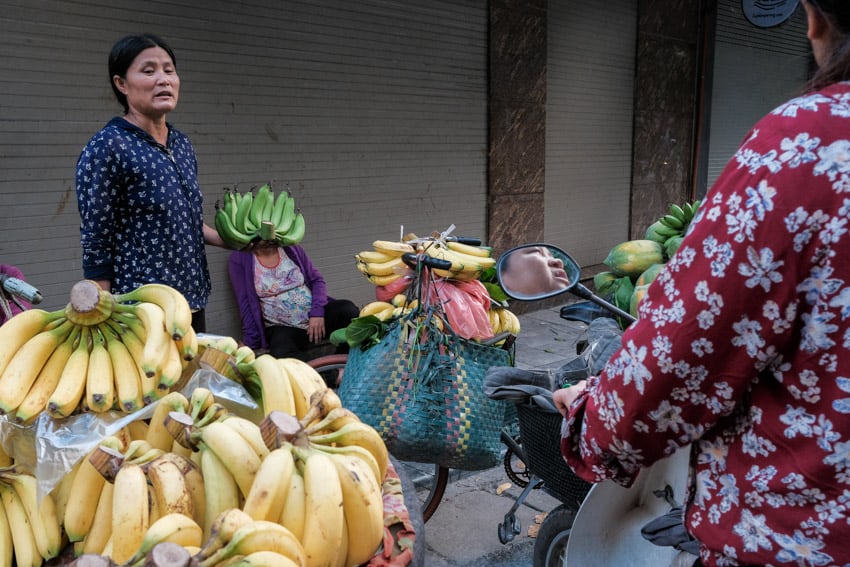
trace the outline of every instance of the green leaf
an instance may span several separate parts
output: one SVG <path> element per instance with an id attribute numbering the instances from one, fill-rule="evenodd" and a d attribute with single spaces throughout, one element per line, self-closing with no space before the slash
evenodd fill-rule
<path id="1" fill-rule="evenodd" d="M 501 287 L 496 283 L 486 282 L 482 282 L 490 297 L 495 301 L 500 302 L 506 302 L 509 298 L 505 293 Z"/>
<path id="2" fill-rule="evenodd" d="M 362 345 L 366 347 L 372 346 L 380 341 L 386 331 L 386 324 L 374 315 L 369 315 L 364 317 L 360 317 L 353 319 L 345 329 L 345 337 L 350 348 Z"/>

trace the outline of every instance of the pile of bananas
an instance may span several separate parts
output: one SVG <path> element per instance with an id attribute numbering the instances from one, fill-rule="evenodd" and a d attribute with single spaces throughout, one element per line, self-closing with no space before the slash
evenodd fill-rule
<path id="1" fill-rule="evenodd" d="M 0 470 L 0 565 L 7 566 L 13 565 L 13 556 L 16 565 L 21 567 L 29 565 L 37 566 L 60 555 L 65 543 L 53 497 L 49 494 L 39 499 L 36 479 L 32 474 L 9 467 Z"/>
<path id="2" fill-rule="evenodd" d="M 274 241 L 281 245 L 290 245 L 297 244 L 303 239 L 305 231 L 305 220 L 301 212 L 296 211 L 293 197 L 286 191 L 281 191 L 275 196 L 269 184 L 264 184 L 257 191 L 256 195 L 252 192 L 241 193 L 226 188 L 222 203 L 217 202 L 214 223 L 215 228 L 228 247 L 239 250 L 256 241 Z"/>
<path id="3" fill-rule="evenodd" d="M 101 412 L 114 409 L 126 412 L 132 412 L 157 399 L 177 385 L 187 364 L 197 353 L 197 338 L 191 326 L 191 309 L 182 294 L 163 284 L 146 284 L 129 293 L 114 295 L 102 289 L 94 281 L 84 280 L 72 286 L 70 301 L 64 309 L 53 312 L 35 309 L 19 313 L 0 328 L 0 411 L 27 425 L 45 410 L 53 418 L 65 418 L 82 410 Z"/>
<path id="4" fill-rule="evenodd" d="M 104 439 L 64 477 L 44 501 L 55 509 L 48 516 L 52 533 L 60 533 L 59 543 L 50 550 L 63 548 L 62 532 L 78 554 L 105 555 L 118 565 L 141 566 L 157 545 L 167 542 L 182 545 L 202 567 L 232 565 L 236 557 L 260 554 L 252 565 L 350 566 L 363 564 L 377 552 L 384 535 L 383 483 L 389 462 L 386 448 L 378 432 L 343 407 L 334 391 L 325 387 L 300 419 L 274 410 L 260 425 L 229 412 L 205 388 L 196 388 L 188 399 L 174 391 L 161 399 L 149 423 L 135 422 L 118 434 Z M 32 553 L 33 545 L 17 539 L 13 546 L 17 553 Z M 18 560 L 19 567 L 37 563 Z M 0 469 L 0 497 L 4 478 Z"/>
<path id="5" fill-rule="evenodd" d="M 395 241 L 379 240 L 373 241 L 373 250 L 365 250 L 355 255 L 358 270 L 372 283 L 379 286 L 387 286 L 403 276 L 410 274 L 410 268 L 403 262 L 402 257 L 405 253 L 422 253 L 451 262 L 451 266 L 448 270 L 438 269 L 431 270 L 436 276 L 464 281 L 478 279 L 484 271 L 495 266 L 496 261 L 492 256 L 492 249 L 484 246 L 473 246 L 449 240 L 445 241 L 438 238 L 419 239 L 412 235 L 409 241 Z"/>
<path id="6" fill-rule="evenodd" d="M 488 311 L 490 322 L 494 335 L 498 335 L 507 331 L 513 335 L 518 335 L 521 329 L 518 317 L 508 309 L 500 307 L 492 307 Z"/>

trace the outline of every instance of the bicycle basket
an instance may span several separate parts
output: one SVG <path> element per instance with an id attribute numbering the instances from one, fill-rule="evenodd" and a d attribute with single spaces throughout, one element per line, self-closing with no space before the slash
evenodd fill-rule
<path id="1" fill-rule="evenodd" d="M 530 403 L 516 404 L 519 423 L 521 445 L 526 458 L 526 464 L 530 472 L 543 481 L 543 489 L 568 506 L 577 510 L 592 485 L 577 476 L 567 465 L 561 454 L 560 446 L 562 417 L 560 413 L 546 410 Z"/>

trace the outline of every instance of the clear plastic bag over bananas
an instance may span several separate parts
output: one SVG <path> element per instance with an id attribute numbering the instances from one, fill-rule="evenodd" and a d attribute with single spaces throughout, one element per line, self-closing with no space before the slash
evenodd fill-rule
<path id="1" fill-rule="evenodd" d="M 176 391 L 162 399 L 147 427 L 106 439 L 79 463 L 55 491 L 55 501 L 61 501 L 61 510 L 56 515 L 78 552 L 106 556 L 119 565 L 142 565 L 163 542 L 177 544 L 202 567 L 223 565 L 236 556 L 257 555 L 256 560 L 271 561 L 270 565 L 362 565 L 379 550 L 384 534 L 383 482 L 389 463 L 386 447 L 378 432 L 344 409 L 334 391 L 326 388 L 312 398 L 301 419 L 275 410 L 259 424 L 227 412 L 208 390 L 197 388 L 188 399 Z"/>
<path id="2" fill-rule="evenodd" d="M 227 246 L 233 249 L 242 249 L 252 242 L 259 241 L 274 241 L 281 245 L 289 245 L 298 244 L 303 239 L 305 231 L 305 220 L 302 213 L 296 210 L 294 199 L 287 191 L 281 191 L 275 194 L 268 183 L 257 188 L 256 193 L 250 192 L 241 193 L 235 190 L 226 189 L 222 202 L 217 202 L 214 223 L 215 228 Z"/>
<path id="3" fill-rule="evenodd" d="M 94 281 L 84 280 L 72 286 L 69 303 L 64 309 L 52 312 L 34 309 L 18 314 L 0 328 L 0 411 L 13 417 L 19 423 L 30 423 L 43 411 L 55 418 L 64 418 L 83 410 L 98 412 L 113 410 L 132 412 L 156 400 L 176 386 L 182 377 L 184 369 L 197 352 L 197 338 L 191 326 L 192 313 L 184 297 L 173 288 L 160 284 L 147 284 L 129 293 L 114 295 L 102 289 Z"/>

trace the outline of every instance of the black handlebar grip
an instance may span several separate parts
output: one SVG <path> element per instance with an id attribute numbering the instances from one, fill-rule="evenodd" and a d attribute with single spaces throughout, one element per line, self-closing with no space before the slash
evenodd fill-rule
<path id="1" fill-rule="evenodd" d="M 452 265 L 451 261 L 437 258 L 423 254 L 406 253 L 401 256 L 404 263 L 411 267 L 415 267 L 419 262 L 425 266 L 435 269 L 449 270 Z"/>
<path id="2" fill-rule="evenodd" d="M 482 240 L 478 238 L 470 237 L 452 237 L 449 239 L 459 243 L 468 245 L 473 246 L 482 246 Z"/>

